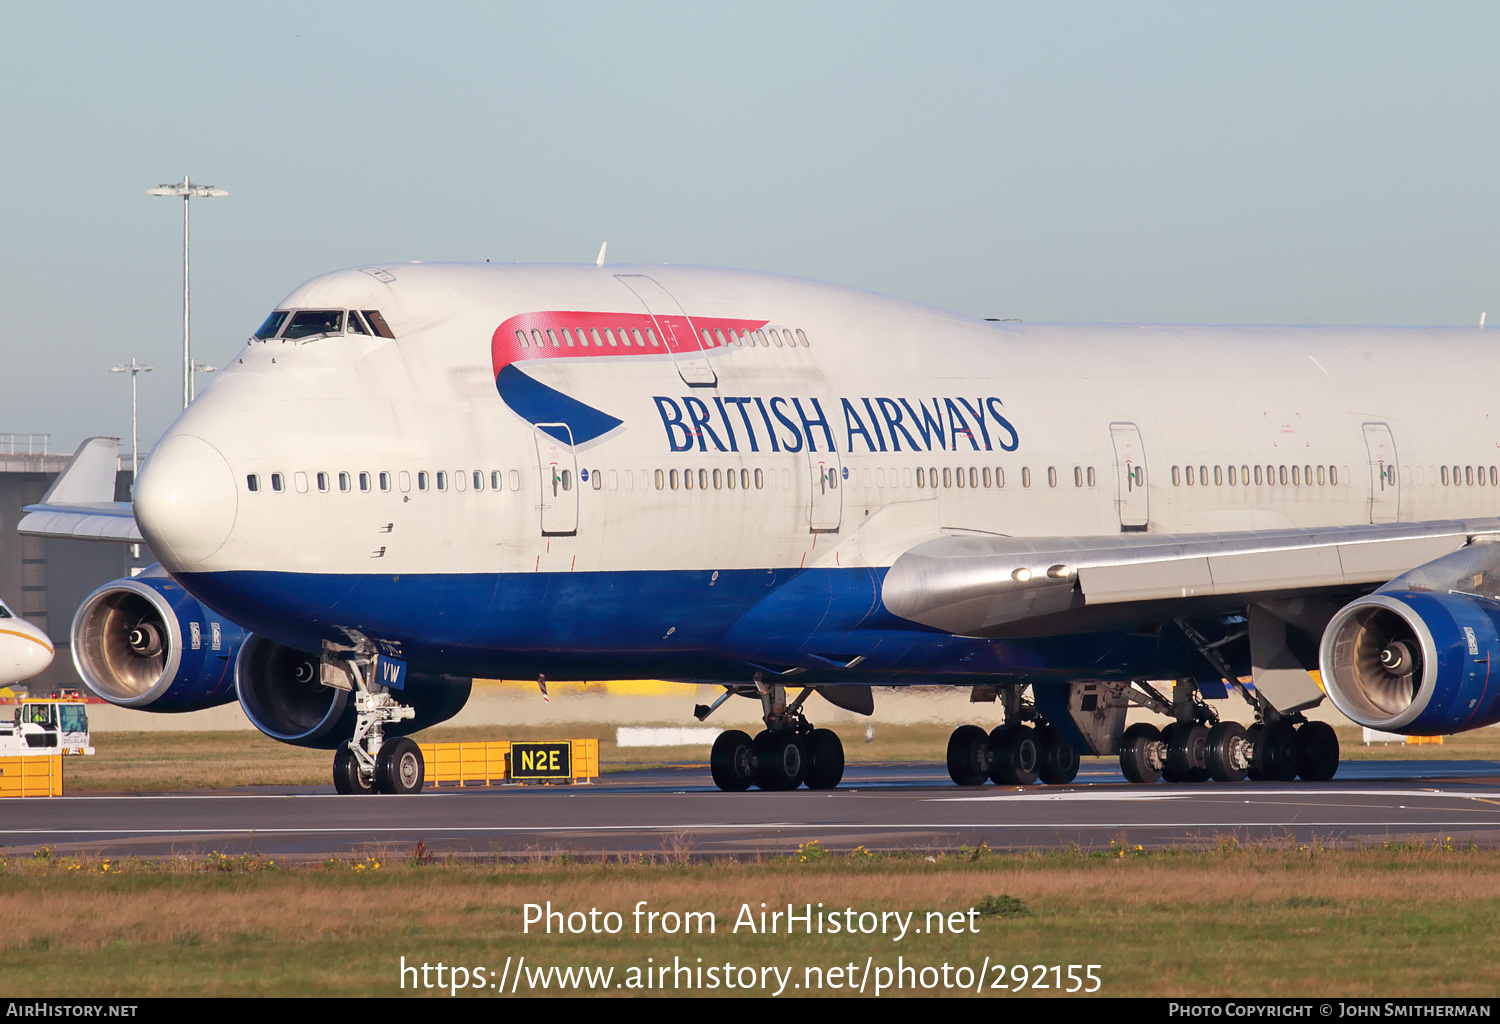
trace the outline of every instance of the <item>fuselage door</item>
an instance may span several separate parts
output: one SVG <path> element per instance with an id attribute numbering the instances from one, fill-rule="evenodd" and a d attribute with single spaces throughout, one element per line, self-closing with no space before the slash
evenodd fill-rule
<path id="1" fill-rule="evenodd" d="M 540 473 L 540 512 L 541 532 L 543 536 L 570 536 L 578 534 L 578 498 L 579 492 L 576 459 L 572 446 L 559 441 L 552 433 L 560 434 L 571 441 L 571 429 L 565 424 L 537 423 L 534 435 Z"/>
<path id="2" fill-rule="evenodd" d="M 826 532 L 838 532 L 841 525 L 844 482 L 840 458 L 837 452 L 816 452 L 809 451 L 807 455 L 809 463 L 810 481 L 810 531 L 815 533 Z"/>
<path id="3" fill-rule="evenodd" d="M 1135 424 L 1127 422 L 1110 423 L 1110 428 L 1115 456 L 1117 488 L 1117 505 L 1121 532 L 1145 532 L 1148 524 L 1148 483 L 1145 457 L 1139 429 Z"/>
<path id="4" fill-rule="evenodd" d="M 1381 423 L 1364 423 L 1363 430 L 1368 456 L 1370 487 L 1369 523 L 1390 523 L 1399 521 L 1399 476 L 1397 466 L 1397 456 L 1392 433 L 1388 425 Z"/>
<path id="5" fill-rule="evenodd" d="M 689 387 L 711 387 L 717 384 L 716 374 L 705 354 L 696 328 L 675 298 L 655 280 L 645 275 L 616 275 L 617 280 L 631 291 L 653 318 L 657 335 L 670 354 L 681 378 Z"/>

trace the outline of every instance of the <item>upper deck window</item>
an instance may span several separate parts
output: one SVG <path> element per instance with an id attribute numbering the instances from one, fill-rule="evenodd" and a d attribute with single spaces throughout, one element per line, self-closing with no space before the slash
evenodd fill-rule
<path id="1" fill-rule="evenodd" d="M 339 310 L 305 310 L 294 313 L 283 335 L 285 340 L 295 340 L 319 336 L 342 334 L 345 311 Z"/>

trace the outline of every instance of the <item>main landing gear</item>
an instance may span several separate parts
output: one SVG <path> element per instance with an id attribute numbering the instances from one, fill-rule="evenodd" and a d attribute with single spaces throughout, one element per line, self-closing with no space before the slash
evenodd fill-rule
<path id="1" fill-rule="evenodd" d="M 407 794 L 420 792 L 425 778 L 424 760 L 418 745 L 408 737 L 383 738 L 385 724 L 412 719 L 416 709 L 398 703 L 386 687 L 367 682 L 373 673 L 374 656 L 357 653 L 341 660 L 335 676 L 346 680 L 352 690 L 356 713 L 354 737 L 338 748 L 333 760 L 333 780 L 336 792 L 343 795 L 372 793 Z"/>
<path id="2" fill-rule="evenodd" d="M 1336 772 L 1341 754 L 1335 730 L 1325 723 L 1309 721 L 1298 711 L 1283 715 L 1263 702 L 1256 704 L 1258 721 L 1247 728 L 1237 723 L 1217 720 L 1217 715 L 1202 702 L 1189 680 L 1177 683 L 1170 703 L 1144 684 L 1137 684 L 1146 695 L 1141 704 L 1178 719 L 1161 729 L 1139 721 L 1125 730 L 1118 743 L 1121 771 L 1131 783 L 1149 783 L 1164 780 L 1170 783 L 1265 781 L 1329 781 Z"/>
<path id="3" fill-rule="evenodd" d="M 753 738 L 743 731 L 731 730 L 718 735 L 710 755 L 711 776 L 720 790 L 734 792 L 745 791 L 752 786 L 765 791 L 790 791 L 804 785 L 811 789 L 833 789 L 841 781 L 845 766 L 843 746 L 838 736 L 829 729 L 812 728 L 800 710 L 812 690 L 805 688 L 793 704 L 788 707 L 783 683 L 765 683 L 758 674 L 755 684 L 762 704 L 766 728 Z M 700 720 L 706 716 L 710 709 L 700 709 Z"/>
<path id="4" fill-rule="evenodd" d="M 1054 785 L 1072 783 L 1080 766 L 1079 754 L 1057 728 L 1040 721 L 1035 709 L 1021 702 L 1021 686 L 1003 687 L 1005 723 L 988 733 L 974 725 L 961 725 L 950 736 L 947 751 L 947 766 L 951 779 L 960 786 L 980 786 L 988 779 L 998 785 L 1025 786 L 1039 781 Z"/>

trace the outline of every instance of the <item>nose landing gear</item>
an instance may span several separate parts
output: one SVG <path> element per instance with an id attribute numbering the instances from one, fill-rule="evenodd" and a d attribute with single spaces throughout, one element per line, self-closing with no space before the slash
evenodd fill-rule
<path id="1" fill-rule="evenodd" d="M 425 779 L 425 764 L 418 744 L 406 737 L 383 738 L 383 729 L 386 724 L 415 718 L 415 708 L 398 703 L 387 687 L 369 682 L 378 658 L 374 653 L 359 649 L 339 659 L 324 655 L 324 675 L 339 681 L 354 692 L 356 722 L 353 737 L 336 750 L 333 765 L 333 781 L 336 792 L 343 795 L 375 793 L 408 794 L 420 792 Z"/>

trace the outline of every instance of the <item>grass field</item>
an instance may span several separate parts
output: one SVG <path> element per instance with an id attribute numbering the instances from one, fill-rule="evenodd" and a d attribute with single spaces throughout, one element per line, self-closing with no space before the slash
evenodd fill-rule
<path id="1" fill-rule="evenodd" d="M 745 863 L 625 862 L 441 863 L 410 847 L 300 868 L 246 858 L 215 857 L 152 862 L 0 857 L 0 902 L 8 996 L 402 995 L 400 965 L 463 965 L 468 983 L 496 980 L 508 958 L 526 957 L 528 968 L 613 967 L 610 990 L 629 995 L 630 970 L 673 964 L 789 969 L 785 994 L 807 995 L 805 968 L 857 967 L 839 977 L 857 984 L 868 963 L 894 981 L 898 965 L 934 970 L 910 976 L 905 994 L 933 994 L 944 962 L 954 983 L 982 972 L 984 985 L 998 983 L 995 965 L 1022 966 L 1028 982 L 1038 981 L 1036 967 L 1058 965 L 1064 987 L 1069 964 L 1096 965 L 1101 995 L 1296 996 L 1493 996 L 1500 981 L 1493 951 L 1500 936 L 1500 854 L 1468 848 L 1462 841 L 1332 852 L 1315 847 L 1246 848 L 1227 838 L 1207 852 L 1138 852 L 1126 839 L 1107 851 L 1022 854 L 831 856 L 810 845 L 798 856 Z M 761 903 L 914 914 L 910 924 L 922 929 L 930 912 L 985 911 L 962 922 L 978 934 L 768 935 L 732 929 L 746 903 L 758 915 Z M 550 902 L 554 910 L 619 912 L 619 935 L 523 934 L 524 904 Z M 649 911 L 711 912 L 717 924 L 712 935 L 636 934 L 631 911 L 643 899 Z M 1021 976 L 1006 970 L 1003 983 L 1014 987 Z M 408 973 L 406 995 L 421 982 Z M 866 994 L 883 980 L 874 970 Z"/>
<path id="2" fill-rule="evenodd" d="M 66 792 L 176 790 L 265 785 L 330 785 L 331 753 L 286 746 L 253 731 L 214 732 L 111 732 L 94 735 L 95 756 L 64 759 Z M 565 727 L 436 727 L 417 736 L 422 742 L 586 738 L 600 737 L 600 755 L 604 771 L 668 764 L 707 764 L 706 748 L 617 748 L 614 726 L 602 723 Z M 1345 760 L 1438 760 L 1461 759 L 1500 760 L 1500 729 L 1484 729 L 1448 738 L 1442 745 L 1362 744 L 1358 728 L 1342 728 L 1338 732 Z M 942 761 L 950 728 L 938 725 L 891 725 L 878 727 L 869 743 L 858 730 L 842 735 L 849 762 Z"/>

